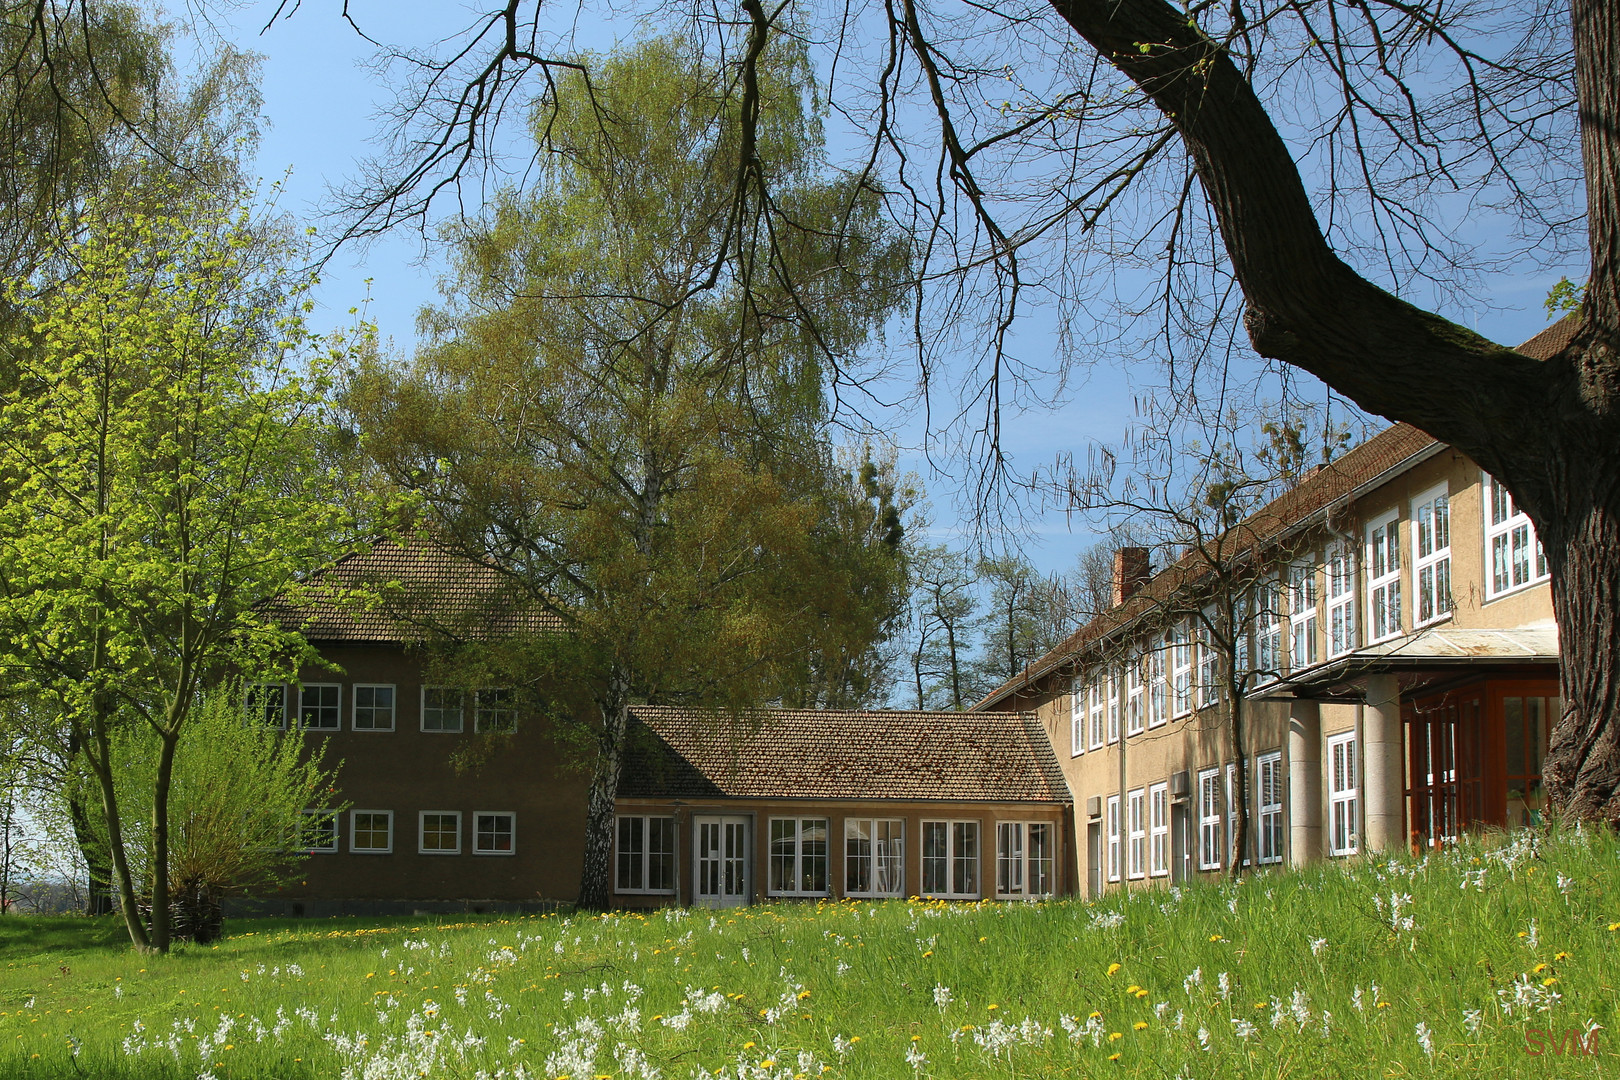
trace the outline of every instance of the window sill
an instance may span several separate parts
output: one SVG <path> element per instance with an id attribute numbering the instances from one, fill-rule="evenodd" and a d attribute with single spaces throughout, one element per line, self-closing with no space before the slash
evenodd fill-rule
<path id="1" fill-rule="evenodd" d="M 1512 587 L 1504 591 L 1492 594 L 1488 592 L 1482 603 L 1487 604 L 1521 594 L 1540 585 L 1550 584 L 1550 576 L 1537 578 L 1524 584 Z"/>

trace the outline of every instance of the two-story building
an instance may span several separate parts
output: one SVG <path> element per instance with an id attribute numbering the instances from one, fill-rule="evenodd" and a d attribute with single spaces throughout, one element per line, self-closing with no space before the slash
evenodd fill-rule
<path id="1" fill-rule="evenodd" d="M 524 696 L 505 686 L 453 685 L 430 660 L 452 641 L 566 631 L 511 597 L 498 570 L 442 552 L 426 541 L 405 545 L 384 543 L 342 559 L 275 612 L 285 625 L 298 626 L 326 663 L 305 668 L 296 682 L 251 686 L 249 713 L 301 735 L 341 767 L 329 807 L 308 810 L 309 852 L 296 881 L 260 905 L 294 914 L 373 914 L 554 904 L 577 898 L 584 857 L 589 739 L 525 712 Z M 678 903 L 719 906 L 782 899 L 906 896 L 1015 899 L 1071 891 L 1073 843 L 1068 789 L 1050 743 L 1032 715 L 766 709 L 735 716 L 689 709 L 638 706 L 617 801 L 612 854 L 614 901 L 625 908 Z"/>
<path id="2" fill-rule="evenodd" d="M 1124 549 L 1115 557 L 1114 606 L 976 705 L 976 711 L 1035 711 L 1052 741 L 1075 799 L 1078 875 L 1088 892 L 1223 871 L 1238 857 L 1265 866 L 1437 843 L 1465 828 L 1534 823 L 1543 811 L 1540 774 L 1551 724 L 1559 714 L 1558 647 L 1546 564 L 1531 524 L 1502 487 L 1463 454 L 1408 425 L 1396 424 L 1314 472 L 1247 521 L 1245 618 L 1232 637 L 1246 681 L 1242 703 L 1250 795 L 1250 843 L 1235 851 L 1236 757 L 1219 656 L 1190 609 L 1209 582 L 1192 555 L 1151 574 L 1143 549 Z M 1562 323 L 1519 347 L 1528 356 L 1548 356 L 1562 345 Z"/>

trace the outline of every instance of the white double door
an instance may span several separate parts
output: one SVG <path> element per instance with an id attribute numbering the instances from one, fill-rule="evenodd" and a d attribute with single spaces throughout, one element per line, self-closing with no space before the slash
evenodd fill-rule
<path id="1" fill-rule="evenodd" d="M 748 903 L 750 870 L 749 818 L 740 816 L 695 816 L 694 821 L 696 840 L 696 881 L 693 893 L 697 904 L 715 907 L 739 906 Z"/>

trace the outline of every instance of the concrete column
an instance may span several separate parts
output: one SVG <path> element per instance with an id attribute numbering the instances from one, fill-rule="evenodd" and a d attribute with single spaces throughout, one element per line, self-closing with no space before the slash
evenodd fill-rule
<path id="1" fill-rule="evenodd" d="M 1320 860 L 1324 853 L 1322 834 L 1322 784 L 1320 706 L 1316 701 L 1294 700 L 1290 706 L 1287 747 L 1288 777 L 1289 860 L 1291 865 L 1300 866 Z"/>
<path id="2" fill-rule="evenodd" d="M 1398 682 L 1394 675 L 1375 675 L 1367 678 L 1366 703 L 1362 713 L 1361 743 L 1363 760 L 1364 825 L 1361 838 L 1361 850 L 1365 852 L 1388 852 L 1404 849 L 1404 759 Z"/>

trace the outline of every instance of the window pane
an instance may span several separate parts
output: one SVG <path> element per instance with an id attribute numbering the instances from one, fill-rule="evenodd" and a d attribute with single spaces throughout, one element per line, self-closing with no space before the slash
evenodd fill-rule
<path id="1" fill-rule="evenodd" d="M 511 852 L 513 848 L 513 816 L 508 814 L 478 814 L 475 823 L 475 850 L 482 852 Z"/>
<path id="2" fill-rule="evenodd" d="M 642 862 L 644 852 L 643 841 L 644 819 L 639 817 L 621 817 L 619 821 L 618 836 L 617 869 L 618 889 L 643 889 Z"/>
<path id="3" fill-rule="evenodd" d="M 846 849 L 845 856 L 846 874 L 845 891 L 849 893 L 867 893 L 872 891 L 873 851 L 872 822 L 862 819 L 846 819 Z"/>
<path id="4" fill-rule="evenodd" d="M 924 893 L 942 893 L 948 891 L 948 857 L 949 827 L 947 822 L 923 822 L 923 850 L 922 855 L 923 889 Z"/>
<path id="5" fill-rule="evenodd" d="M 794 885 L 797 848 L 797 822 L 792 820 L 773 819 L 770 824 L 769 888 L 774 892 L 792 891 Z"/>

